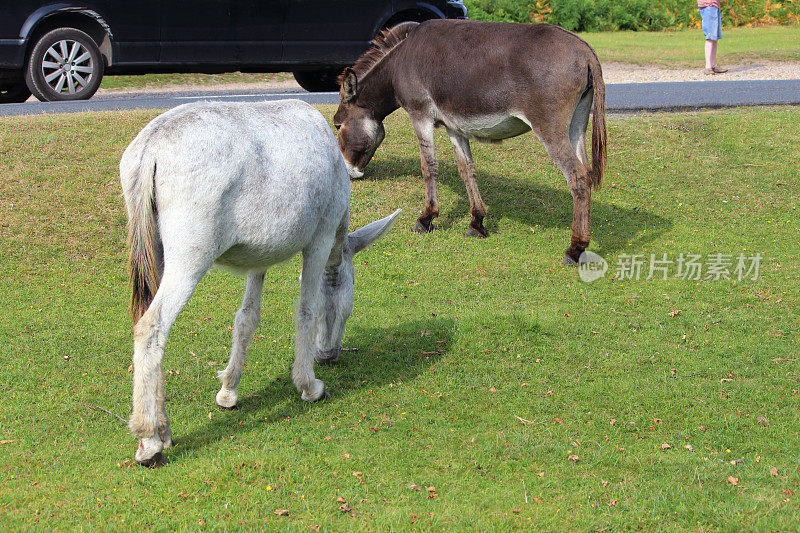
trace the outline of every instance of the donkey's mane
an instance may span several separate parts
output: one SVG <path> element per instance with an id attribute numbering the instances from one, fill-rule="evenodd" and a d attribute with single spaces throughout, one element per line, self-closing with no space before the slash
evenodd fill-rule
<path id="1" fill-rule="evenodd" d="M 351 68 L 360 80 L 378 64 L 393 50 L 408 37 L 408 36 L 416 27 L 417 23 L 404 23 L 384 30 L 371 41 L 371 46 L 355 63 Z M 340 86 L 344 76 L 343 72 L 338 79 Z"/>

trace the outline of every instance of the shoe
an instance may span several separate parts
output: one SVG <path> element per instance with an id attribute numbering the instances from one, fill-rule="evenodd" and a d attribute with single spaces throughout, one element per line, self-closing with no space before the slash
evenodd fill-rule
<path id="1" fill-rule="evenodd" d="M 713 68 L 705 68 L 702 72 L 706 75 L 713 75 L 714 73 L 714 72 Z"/>
<path id="2" fill-rule="evenodd" d="M 712 70 L 714 74 L 719 74 L 728 72 L 728 70 L 727 68 L 723 68 L 718 66 L 714 66 L 711 70 Z"/>

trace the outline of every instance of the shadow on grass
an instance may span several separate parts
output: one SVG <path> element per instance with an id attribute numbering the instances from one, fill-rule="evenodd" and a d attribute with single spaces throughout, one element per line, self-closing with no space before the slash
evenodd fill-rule
<path id="1" fill-rule="evenodd" d="M 456 331 L 454 322 L 445 318 L 404 322 L 394 327 L 378 328 L 348 327 L 344 345 L 358 350 L 342 352 L 338 364 L 331 367 L 315 365 L 316 376 L 323 380 L 332 396 L 321 404 L 303 402 L 293 384 L 288 371 L 273 379 L 259 391 L 240 398 L 237 409 L 231 413 L 237 416 L 226 416 L 226 412 L 220 410 L 206 426 L 185 435 L 176 434 L 176 447 L 168 451 L 168 457 L 176 460 L 184 454 L 239 433 L 251 432 L 271 423 L 304 414 L 310 410 L 322 408 L 327 404 L 345 401 L 350 393 L 363 389 L 377 388 L 392 382 L 410 380 L 427 369 L 447 353 Z M 250 379 L 258 379 L 251 371 Z M 245 368 L 244 379 L 249 377 Z"/>
<path id="2" fill-rule="evenodd" d="M 509 179 L 482 171 L 476 176 L 480 191 L 488 212 L 484 224 L 490 234 L 498 231 L 498 220 L 505 218 L 516 220 L 525 225 L 570 230 L 572 222 L 573 200 L 565 183 L 562 188 L 551 187 L 529 180 Z M 625 207 L 603 201 L 603 189 L 592 195 L 591 214 L 593 244 L 589 247 L 604 255 L 611 255 L 624 249 L 640 250 L 672 227 L 672 222 L 668 219 L 635 206 Z M 442 165 L 438 182 L 458 192 L 458 198 L 453 208 L 441 214 L 434 222 L 440 229 L 448 229 L 461 222 L 470 213 L 464 185 L 455 168 Z M 367 169 L 367 178 L 377 180 L 389 179 L 393 176 L 420 175 L 419 158 L 395 158 L 373 162 Z M 419 205 L 421 210 L 425 198 L 421 195 Z M 566 239 L 564 249 L 570 244 Z"/>

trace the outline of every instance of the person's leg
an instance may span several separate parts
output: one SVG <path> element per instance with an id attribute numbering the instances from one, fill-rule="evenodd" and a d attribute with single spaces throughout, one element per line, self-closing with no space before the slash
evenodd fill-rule
<path id="1" fill-rule="evenodd" d="M 716 64 L 716 57 L 717 41 L 708 39 L 705 39 L 705 69 L 708 70 L 712 69 Z"/>

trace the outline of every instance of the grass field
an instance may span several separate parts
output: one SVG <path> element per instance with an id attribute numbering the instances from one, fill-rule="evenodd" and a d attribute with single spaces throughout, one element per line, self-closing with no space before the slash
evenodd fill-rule
<path id="1" fill-rule="evenodd" d="M 629 63 L 640 65 L 651 64 L 676 68 L 696 65 L 703 62 L 703 39 L 700 30 L 682 30 L 658 32 L 610 32 L 581 34 L 596 50 L 601 61 Z M 800 61 L 800 28 L 795 26 L 772 26 L 774 27 L 725 29 L 723 38 L 719 46 L 719 61 L 726 64 L 743 63 L 760 60 L 787 61 Z M 236 72 L 224 74 L 153 74 L 126 76 L 104 76 L 101 89 L 147 88 L 156 89 L 184 85 L 207 86 L 234 83 L 261 83 L 267 81 L 281 81 L 293 79 L 290 73 L 264 74 L 251 74 Z"/>
<path id="2" fill-rule="evenodd" d="M 601 62 L 618 62 L 642 65 L 656 65 L 675 68 L 695 66 L 704 62 L 704 39 L 700 29 L 654 32 L 614 32 L 586 33 L 580 34 L 596 51 Z M 728 64 L 739 64 L 762 60 L 781 61 L 800 61 L 800 26 L 772 26 L 752 28 L 723 28 L 723 36 L 718 45 L 718 62 Z"/>
<path id="3" fill-rule="evenodd" d="M 232 319 L 244 287 L 243 280 L 220 270 L 207 275 L 171 332 L 166 357 L 168 406 L 177 445 L 166 454 L 169 465 L 154 471 L 131 464 L 136 443 L 122 422 L 98 407 L 125 418 L 130 411 L 130 335 L 123 208 L 116 169 L 123 148 L 156 112 L 0 118 L 0 369 L 0 530 L 134 529 L 139 530 L 321 529 L 327 531 L 568 529 L 627 530 L 796 530 L 800 525 L 800 401 L 798 268 L 800 112 L 796 107 L 618 117 L 609 121 L 610 156 L 604 188 L 594 196 L 592 246 L 611 266 L 605 278 L 588 284 L 559 262 L 569 239 L 572 201 L 563 180 L 533 135 L 522 136 L 498 146 L 474 145 L 479 180 L 489 211 L 487 240 L 466 240 L 467 202 L 449 145 L 438 135 L 442 164 L 440 229 L 426 236 L 408 231 L 423 201 L 417 150 L 406 116 L 397 112 L 386 121 L 387 137 L 363 180 L 353 182 L 352 228 L 403 207 L 405 219 L 357 260 L 355 308 L 344 338 L 345 351 L 339 365 L 317 370 L 334 396 L 314 406 L 301 402 L 289 379 L 299 260 L 268 270 L 261 321 L 239 389 L 241 409 L 228 412 L 215 409 L 216 371 L 226 362 Z M 677 253 L 763 255 L 758 280 L 613 279 L 616 263 L 628 254 Z"/>

